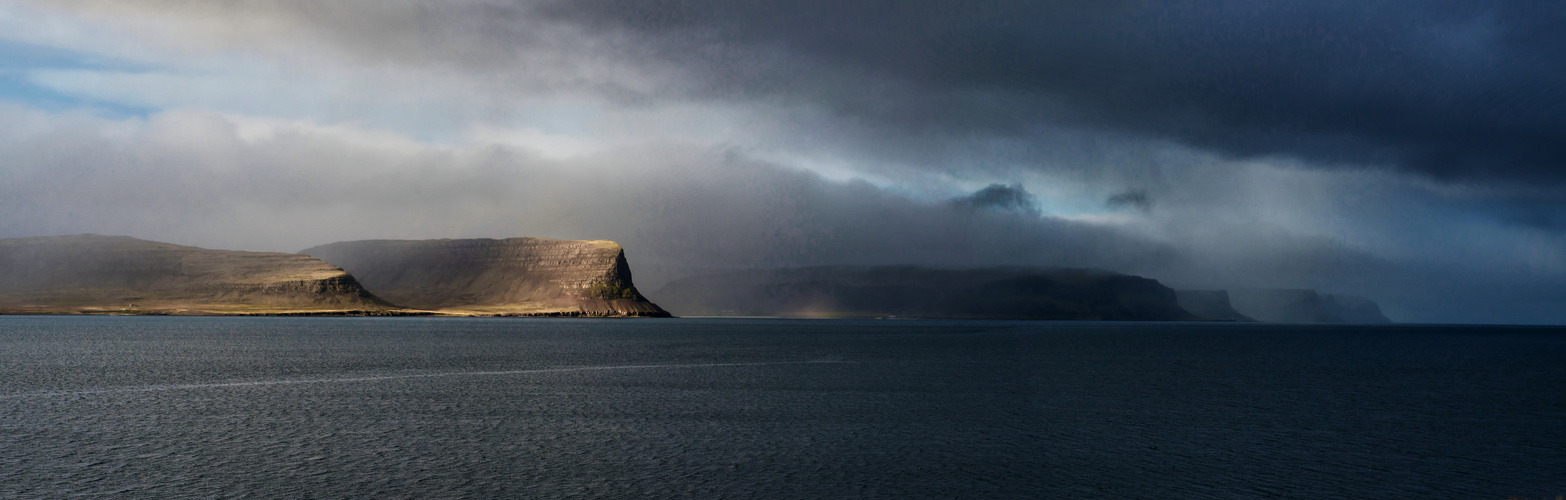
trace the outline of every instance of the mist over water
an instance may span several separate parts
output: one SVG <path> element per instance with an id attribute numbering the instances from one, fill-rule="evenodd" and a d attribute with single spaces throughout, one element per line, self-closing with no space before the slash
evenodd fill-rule
<path id="1" fill-rule="evenodd" d="M 1566 492 L 1566 364 L 1566 329 L 1415 326 L 1378 327 L 1037 322 L 740 320 L 580 320 L 321 318 L 0 317 L 0 497 L 127 496 L 391 497 L 900 498 L 1550 498 Z"/>

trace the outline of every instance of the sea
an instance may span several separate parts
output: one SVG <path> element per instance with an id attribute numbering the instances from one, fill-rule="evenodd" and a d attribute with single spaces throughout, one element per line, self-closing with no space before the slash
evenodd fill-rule
<path id="1" fill-rule="evenodd" d="M 1426 325 L 1336 326 L 1249 324 L 890 320 L 395 318 L 0 316 L 0 498 L 1034 498 L 1179 498 L 1554 499 L 1566 494 L 1566 328 Z"/>

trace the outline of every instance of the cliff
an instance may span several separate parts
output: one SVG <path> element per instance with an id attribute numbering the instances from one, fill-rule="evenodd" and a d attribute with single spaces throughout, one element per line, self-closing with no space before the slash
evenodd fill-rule
<path id="1" fill-rule="evenodd" d="M 622 247 L 614 242 L 602 240 L 587 241 L 528 238 L 495 239 L 371 240 L 332 243 L 300 251 L 346 269 L 360 280 L 368 290 L 396 304 L 417 309 L 464 315 L 625 316 L 661 317 L 670 315 L 641 295 L 635 287 Z"/>
<path id="2" fill-rule="evenodd" d="M 0 313 L 255 314 L 384 314 L 395 307 L 365 291 L 353 277 L 339 268 L 310 257 L 296 254 L 212 250 L 117 236 L 81 235 L 0 239 Z"/>
<path id="3" fill-rule="evenodd" d="M 1378 305 L 1364 297 L 1324 294 L 1308 289 L 1236 289 L 1230 295 L 1235 310 L 1261 321 L 1291 323 L 1352 323 L 1359 324 L 1392 323 L 1381 312 Z"/>
<path id="4" fill-rule="evenodd" d="M 821 267 L 739 271 L 676 280 L 652 294 L 674 312 L 687 315 L 819 317 L 875 317 L 1075 320 L 1198 320 L 1178 305 L 1175 292 L 1154 280 L 1098 270 L 1004 268 L 949 270 L 899 266 L 865 267 L 830 266 Z"/>
<path id="5" fill-rule="evenodd" d="M 1176 292 L 1179 305 L 1186 310 L 1195 315 L 1204 318 L 1223 321 L 1252 322 L 1257 320 L 1246 316 L 1233 308 L 1227 290 L 1180 290 Z"/>

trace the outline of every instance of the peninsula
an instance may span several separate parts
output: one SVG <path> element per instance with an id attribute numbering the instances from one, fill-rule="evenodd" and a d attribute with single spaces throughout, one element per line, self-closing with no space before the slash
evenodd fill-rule
<path id="1" fill-rule="evenodd" d="M 300 252 L 350 271 L 371 292 L 401 306 L 447 315 L 512 316 L 668 317 L 669 313 L 646 299 L 635 287 L 622 246 L 607 240 L 563 240 L 532 238 L 493 239 L 375 240 L 339 242 L 307 249 Z"/>
<path id="2" fill-rule="evenodd" d="M 27 314 L 314 315 L 365 315 L 398 314 L 399 308 L 366 291 L 349 273 L 324 261 L 299 254 L 215 250 L 142 240 L 123 236 L 88 235 L 0 239 L 0 313 Z"/>
<path id="3" fill-rule="evenodd" d="M 215 250 L 117 236 L 83 235 L 0 239 L 0 314 L 259 315 L 374 315 L 668 317 L 668 313 L 642 296 L 634 286 L 623 249 L 611 240 L 578 241 L 529 238 L 397 241 L 385 240 L 341 242 L 312 248 L 298 254 Z"/>
<path id="4" fill-rule="evenodd" d="M 0 239 L 0 314 L 565 316 L 576 317 L 670 317 L 670 313 L 644 296 L 634 284 L 624 249 L 613 241 L 528 238 L 346 241 L 313 247 L 296 254 L 205 249 L 126 237 L 87 235 Z M 1389 323 L 1375 302 L 1362 297 L 1321 293 L 1307 289 L 1174 290 L 1150 278 L 1092 269 L 1005 267 L 970 269 L 945 269 L 910 266 L 824 266 L 723 272 L 674 280 L 652 294 L 676 313 L 695 316 L 765 316 L 835 318 L 919 318 L 1120 321 L 1252 321 L 1294 323 Z"/>

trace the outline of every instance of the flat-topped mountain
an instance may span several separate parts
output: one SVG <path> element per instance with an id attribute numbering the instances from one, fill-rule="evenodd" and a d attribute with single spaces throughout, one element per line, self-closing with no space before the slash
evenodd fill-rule
<path id="1" fill-rule="evenodd" d="M 341 267 L 357 277 L 366 289 L 391 302 L 405 307 L 455 314 L 502 315 L 669 316 L 635 289 L 622 246 L 607 240 L 578 241 L 531 238 L 494 239 L 376 240 L 340 242 L 310 248 L 300 252 Z"/>
<path id="2" fill-rule="evenodd" d="M 899 266 L 858 267 L 829 266 L 819 267 L 740 271 L 681 279 L 670 283 L 652 294 L 673 312 L 684 315 L 819 317 L 871 317 L 1087 320 L 1199 320 L 1178 305 L 1175 292 L 1152 279 L 1097 270 L 1006 268 L 952 270 Z"/>
<path id="3" fill-rule="evenodd" d="M 80 235 L 0 239 L 0 313 L 103 313 L 107 312 L 173 314 L 375 314 L 396 308 L 364 290 L 351 274 L 320 260 L 299 254 L 213 250 L 143 240 L 121 236 Z"/>

